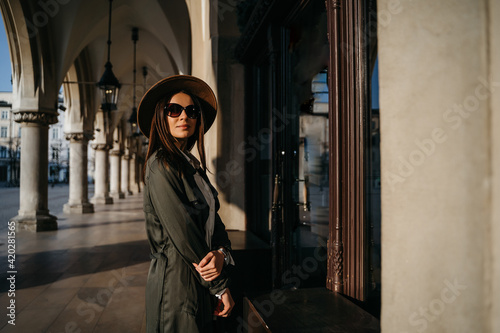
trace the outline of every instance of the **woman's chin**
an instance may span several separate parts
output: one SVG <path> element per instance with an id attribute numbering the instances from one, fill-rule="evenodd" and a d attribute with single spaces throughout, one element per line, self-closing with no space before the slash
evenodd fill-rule
<path id="1" fill-rule="evenodd" d="M 187 133 L 179 133 L 175 135 L 173 135 L 174 137 L 175 138 L 180 141 L 184 141 L 188 139 L 190 135 Z"/>

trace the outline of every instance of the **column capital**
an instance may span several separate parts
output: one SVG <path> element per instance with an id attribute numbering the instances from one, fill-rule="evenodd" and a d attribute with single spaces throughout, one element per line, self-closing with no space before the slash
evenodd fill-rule
<path id="1" fill-rule="evenodd" d="M 112 156 L 121 156 L 123 155 L 123 151 L 121 150 L 111 150 L 109 154 Z"/>
<path id="2" fill-rule="evenodd" d="M 100 143 L 96 143 L 91 145 L 92 149 L 97 150 L 108 150 L 112 147 L 108 144 Z"/>
<path id="3" fill-rule="evenodd" d="M 92 133 L 88 133 L 80 132 L 78 133 L 65 133 L 65 137 L 67 141 L 68 140 L 73 143 L 82 142 L 88 142 L 88 141 L 93 139 L 94 138 Z"/>
<path id="4" fill-rule="evenodd" d="M 14 121 L 20 123 L 34 123 L 42 125 L 48 125 L 57 123 L 57 119 L 58 113 L 54 111 L 24 111 L 18 110 L 14 112 Z"/>

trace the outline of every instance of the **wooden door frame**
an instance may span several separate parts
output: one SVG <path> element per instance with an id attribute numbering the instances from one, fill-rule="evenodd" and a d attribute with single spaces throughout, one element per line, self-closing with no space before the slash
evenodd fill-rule
<path id="1" fill-rule="evenodd" d="M 370 276 L 369 250 L 370 236 L 365 211 L 365 143 L 367 143 L 370 124 L 368 117 L 370 113 L 370 68 L 368 61 L 370 46 L 373 51 L 373 42 L 368 30 L 369 5 L 374 3 L 367 0 L 326 0 L 328 30 L 330 45 L 330 64 L 328 73 L 329 91 L 329 124 L 330 198 L 327 288 L 362 301 L 366 300 Z"/>
<path id="2" fill-rule="evenodd" d="M 327 288 L 360 300 L 366 299 L 369 284 L 370 272 L 369 254 L 370 250 L 369 226 L 366 221 L 365 206 L 365 160 L 365 143 L 368 142 L 370 106 L 370 77 L 371 67 L 368 60 L 374 50 L 373 44 L 369 47 L 372 41 L 366 33 L 370 20 L 376 20 L 369 13 L 373 12 L 374 0 L 325 0 L 330 48 L 330 58 L 328 71 L 329 93 L 329 169 L 330 206 L 329 224 Z M 255 7 L 236 47 L 236 53 L 241 61 L 248 64 L 255 64 L 259 51 L 263 47 L 258 42 L 273 40 L 270 60 L 274 62 L 274 78 L 282 84 L 287 84 L 287 79 L 282 75 L 287 72 L 287 67 L 281 67 L 283 60 L 283 38 L 280 29 L 312 0 L 259 0 Z M 278 276 L 289 266 L 290 260 L 284 253 L 291 246 L 286 236 L 290 233 L 283 225 L 284 216 L 278 216 L 272 227 L 276 232 L 272 234 L 274 287 L 280 287 Z M 286 104 L 281 94 L 274 91 L 272 99 L 276 103 L 272 106 L 279 110 Z"/>

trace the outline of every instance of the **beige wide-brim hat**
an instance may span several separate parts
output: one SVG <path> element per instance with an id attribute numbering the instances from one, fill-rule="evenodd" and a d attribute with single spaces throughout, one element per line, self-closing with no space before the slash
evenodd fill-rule
<path id="1" fill-rule="evenodd" d="M 217 101 L 214 93 L 210 86 L 202 80 L 196 77 L 188 75 L 176 75 L 162 79 L 150 88 L 143 97 L 139 105 L 137 112 L 137 119 L 140 130 L 145 136 L 149 138 L 152 120 L 154 115 L 156 106 L 159 100 L 169 93 L 180 91 L 185 91 L 197 97 L 200 101 L 203 114 L 204 124 L 204 129 L 205 133 L 209 130 L 215 119 L 217 111 Z"/>

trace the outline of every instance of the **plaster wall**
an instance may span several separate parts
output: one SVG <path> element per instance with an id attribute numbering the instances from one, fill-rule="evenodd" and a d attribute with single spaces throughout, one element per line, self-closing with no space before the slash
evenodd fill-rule
<path id="1" fill-rule="evenodd" d="M 490 116 L 490 130 L 492 162 L 491 167 L 492 190 L 490 202 L 492 211 L 491 226 L 491 242 L 492 246 L 491 259 L 491 278 L 492 288 L 489 300 L 491 301 L 491 332 L 500 332 L 500 291 L 500 131 L 497 130 L 500 128 L 500 86 L 497 85 L 497 89 L 492 92 Z M 489 56 L 490 66 L 490 81 L 500 84 L 500 36 L 497 31 L 500 31 L 500 4 L 497 0 L 489 0 L 489 32 L 490 44 L 489 48 L 490 52 Z"/>
<path id="2" fill-rule="evenodd" d="M 492 222 L 500 215 L 494 203 L 498 195 L 498 176 L 492 170 L 500 165 L 498 156 L 491 153 L 500 142 L 499 134 L 492 134 L 493 124 L 500 125 L 494 110 L 498 105 L 500 90 L 498 59 L 498 45 L 491 33 L 496 23 L 489 21 L 488 17 L 499 17 L 499 6 L 487 1 L 445 0 L 441 1 L 378 0 L 378 45 L 379 53 L 382 186 L 382 305 L 381 325 L 383 332 L 498 332 L 498 320 L 493 318 L 491 310 L 492 299 L 498 299 L 498 283 L 500 279 L 498 261 L 498 244 L 498 227 Z M 498 305 L 493 305 L 492 309 L 498 313 Z M 497 326 L 497 330 L 492 330 L 491 323 Z M 496 297 L 492 298 L 492 286 Z"/>
<path id="3" fill-rule="evenodd" d="M 200 1 L 196 0 L 186 0 L 190 16 L 192 37 L 192 75 L 202 78 L 211 86 L 218 98 L 219 105 L 217 119 L 205 136 L 205 145 L 207 166 L 210 171 L 208 175 L 212 183 L 218 189 L 221 206 L 219 213 L 227 229 L 245 230 L 245 218 L 243 204 L 243 192 L 242 185 L 244 177 L 242 172 L 236 183 L 234 175 L 230 175 L 233 169 L 230 165 L 228 173 L 227 160 L 232 161 L 237 146 L 242 140 L 235 140 L 243 131 L 243 122 L 236 122 L 227 126 L 223 119 L 236 119 L 243 117 L 243 109 L 240 109 L 241 115 L 236 118 L 232 115 L 228 116 L 228 112 L 239 112 L 232 109 L 234 102 L 228 102 L 223 108 L 222 100 L 227 99 L 232 100 L 240 95 L 242 86 L 238 83 L 234 86 L 228 87 L 227 81 L 230 77 L 219 77 L 218 68 L 225 60 L 219 58 L 219 44 L 218 27 L 221 19 L 217 12 L 218 8 L 217 1 L 211 2 L 207 0 Z M 241 126 L 241 130 L 237 127 L 232 129 L 232 125 Z M 237 105 L 243 99 L 235 99 Z M 227 90 L 219 91 L 220 87 L 227 88 Z M 230 184 L 225 183 L 228 175 Z M 227 187 L 231 187 L 231 192 L 227 191 Z M 196 149 L 192 149 L 194 154 Z"/>
<path id="4" fill-rule="evenodd" d="M 214 91 L 217 97 L 216 80 L 216 76 L 213 69 L 212 56 L 212 43 L 209 31 L 210 4 L 208 0 L 186 0 L 190 17 L 191 24 L 192 40 L 192 72 L 191 74 L 204 80 Z M 217 152 L 217 132 L 219 131 L 216 120 L 205 136 L 205 145 L 207 166 L 213 173 L 217 165 L 211 162 L 216 160 Z M 208 173 L 213 184 L 213 174 Z M 196 149 L 192 151 L 195 153 Z"/>

